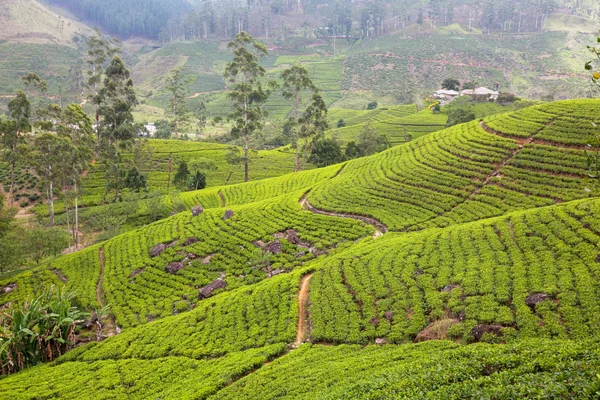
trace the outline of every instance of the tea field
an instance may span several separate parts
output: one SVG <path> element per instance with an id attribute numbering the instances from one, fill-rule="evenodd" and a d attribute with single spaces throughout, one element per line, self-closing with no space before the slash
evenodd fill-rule
<path id="1" fill-rule="evenodd" d="M 177 201 L 186 210 L 72 254 L 0 278 L 0 303 L 22 302 L 52 283 L 75 291 L 83 308 L 110 304 L 110 316 L 118 327 L 118 335 L 78 347 L 55 361 L 0 379 L 0 392 L 16 399 L 84 398 L 275 399 L 399 398 L 450 399 L 558 398 L 585 399 L 600 397 L 600 336 L 600 200 L 595 188 L 586 178 L 586 161 L 599 121 L 600 100 L 580 100 L 546 103 L 436 131 L 375 155 L 329 167 L 233 185 L 218 183 L 205 190 L 160 199 L 175 211 Z M 421 113 L 406 106 L 363 112 L 337 111 L 339 117 L 361 124 L 410 121 Z M 442 126 L 440 115 L 428 113 Z M 212 152 L 193 147 L 192 153 Z"/>

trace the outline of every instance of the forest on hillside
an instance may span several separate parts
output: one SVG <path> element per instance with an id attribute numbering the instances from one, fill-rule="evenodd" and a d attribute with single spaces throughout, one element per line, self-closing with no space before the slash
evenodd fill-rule
<path id="1" fill-rule="evenodd" d="M 168 42 L 179 40 L 218 39 L 227 39 L 242 31 L 263 37 L 284 37 L 293 31 L 303 31 L 306 36 L 376 37 L 399 30 L 407 25 L 414 24 L 438 27 L 459 23 L 465 27 L 489 32 L 498 31 L 519 33 L 540 31 L 549 15 L 558 12 L 596 20 L 600 19 L 600 3 L 593 0 L 485 0 L 481 1 L 465 0 L 271 0 L 121 0 L 46 0 L 52 3 L 66 8 L 82 19 L 122 38 L 140 36 Z"/>

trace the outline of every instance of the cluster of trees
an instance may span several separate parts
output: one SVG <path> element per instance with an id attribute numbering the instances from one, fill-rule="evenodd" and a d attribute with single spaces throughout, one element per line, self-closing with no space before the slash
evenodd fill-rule
<path id="1" fill-rule="evenodd" d="M 96 26 L 100 26 L 110 33 L 123 37 L 137 36 L 156 37 L 167 21 L 174 16 L 187 11 L 191 8 L 189 2 L 184 0 L 79 0 L 49 0 L 49 2 L 66 8 L 76 16 Z"/>
<path id="2" fill-rule="evenodd" d="M 249 181 L 249 165 L 257 137 L 261 133 L 267 113 L 264 106 L 269 97 L 278 86 L 276 82 L 265 78 L 266 70 L 260 63 L 260 59 L 268 55 L 266 47 L 246 32 L 241 32 L 228 46 L 233 56 L 233 60 L 226 65 L 224 77 L 229 90 L 227 95 L 231 102 L 233 111 L 229 114 L 228 119 L 232 124 L 231 135 L 242 142 L 242 153 L 234 152 L 228 158 L 229 162 L 244 164 L 245 181 Z M 295 171 L 303 169 L 307 155 L 317 139 L 321 137 L 327 127 L 327 107 L 318 89 L 310 78 L 307 70 L 301 66 L 293 66 L 281 73 L 283 97 L 291 103 L 292 111 L 286 122 L 287 129 L 293 133 L 293 144 L 296 150 L 295 159 Z"/>
<path id="3" fill-rule="evenodd" d="M 338 141 L 334 138 L 328 138 L 320 137 L 314 142 L 313 147 L 309 161 L 320 167 L 336 164 L 348 160 L 371 155 L 385 150 L 391 147 L 390 139 L 385 134 L 379 134 L 375 128 L 371 127 L 370 123 L 366 123 L 357 140 L 348 142 L 344 152 Z"/>
<path id="4" fill-rule="evenodd" d="M 139 191 L 146 188 L 146 179 L 142 171 L 149 163 L 149 151 L 144 142 L 136 140 L 140 127 L 135 124 L 131 112 L 136 103 L 136 97 L 129 71 L 118 54 L 120 50 L 114 41 L 106 41 L 100 35 L 90 37 L 88 43 L 86 88 L 88 97 L 95 110 L 95 125 L 79 104 L 71 104 L 63 108 L 56 104 L 32 104 L 31 97 L 46 90 L 47 84 L 33 72 L 23 76 L 24 90 L 19 90 L 16 95 L 9 103 L 7 117 L 0 120 L 0 145 L 3 160 L 8 163 L 11 173 L 11 181 L 8 189 L 8 207 L 13 207 L 15 200 L 15 170 L 22 164 L 31 166 L 39 179 L 42 193 L 48 206 L 49 228 L 53 228 L 55 224 L 55 202 L 58 197 L 64 201 L 68 234 L 57 229 L 30 229 L 32 235 L 31 241 L 5 242 L 3 269 L 28 259 L 39 260 L 49 254 L 56 254 L 73 243 L 76 248 L 80 243 L 79 232 L 79 198 L 83 192 L 82 177 L 94 159 L 104 166 L 107 184 L 106 191 L 115 190 L 115 201 L 119 201 L 119 189 L 126 187 Z M 123 155 L 125 151 L 133 153 L 133 157 L 124 160 Z M 23 243 L 27 243 L 27 248 L 23 248 Z"/>
<path id="5" fill-rule="evenodd" d="M 191 172 L 186 161 L 182 160 L 179 164 L 173 179 L 173 183 L 175 187 L 181 190 L 200 190 L 206 188 L 206 174 L 200 170 L 204 167 L 204 170 L 209 169 L 215 169 L 214 166 L 206 165 L 195 165 Z"/>
<path id="6" fill-rule="evenodd" d="M 183 67 L 176 67 L 170 73 L 166 80 L 165 88 L 168 95 L 168 101 L 166 110 L 166 115 L 172 119 L 170 121 L 162 119 L 155 122 L 157 130 L 156 137 L 162 139 L 168 139 L 173 136 L 187 138 L 182 132 L 183 127 L 193 123 L 197 135 L 201 135 L 205 130 L 209 120 L 209 114 L 206 108 L 206 104 L 201 101 L 194 110 L 190 110 L 186 102 L 186 98 L 188 93 L 188 80 L 184 73 Z"/>
<path id="7" fill-rule="evenodd" d="M 556 11 L 560 3 L 556 0 L 539 0 L 534 2 L 527 0 L 504 0 L 498 1 L 486 0 L 481 9 L 481 28 L 489 32 L 493 30 L 518 32 L 531 31 L 540 31 L 549 15 Z"/>
<path id="8" fill-rule="evenodd" d="M 104 0 L 48 0 L 52 3 L 66 8 L 77 16 L 110 32 L 121 37 L 141 36 L 160 39 L 164 42 L 179 40 L 206 40 L 210 38 L 231 38 L 244 31 L 267 38 L 286 36 L 293 29 L 276 21 L 277 15 L 290 13 L 297 16 L 303 14 L 326 18 L 316 26 L 310 26 L 310 19 L 300 17 L 299 23 L 303 23 L 303 31 L 329 36 L 342 36 L 377 37 L 400 29 L 411 23 L 423 24 L 427 22 L 435 27 L 447 25 L 458 22 L 470 28 L 478 28 L 488 31 L 494 30 L 519 32 L 540 30 L 547 16 L 559 8 L 568 9 L 574 14 L 594 19 L 600 19 L 600 6 L 595 0 L 483 0 L 474 3 L 466 0 L 429 0 L 418 2 L 414 0 L 368 0 L 360 2 L 349 0 L 196 0 L 192 1 L 180 0 Z"/>

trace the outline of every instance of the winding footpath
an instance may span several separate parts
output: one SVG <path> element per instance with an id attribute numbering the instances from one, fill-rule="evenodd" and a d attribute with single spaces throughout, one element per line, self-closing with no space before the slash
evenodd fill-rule
<path id="1" fill-rule="evenodd" d="M 104 295 L 103 288 L 103 281 L 105 266 L 105 260 L 104 249 L 103 247 L 99 249 L 100 270 L 100 274 L 96 289 L 96 297 L 97 301 L 101 308 L 104 307 L 104 303 L 103 299 Z"/>
<path id="2" fill-rule="evenodd" d="M 299 306 L 298 309 L 298 322 L 296 339 L 292 347 L 296 348 L 300 346 L 310 334 L 310 322 L 308 317 L 309 297 L 309 285 L 313 274 L 306 275 L 302 278 L 299 290 L 298 297 Z"/>
<path id="3" fill-rule="evenodd" d="M 347 213 L 342 213 L 327 211 L 313 207 L 309 202 L 307 197 L 310 192 L 309 190 L 300 200 L 300 205 L 308 211 L 318 214 L 336 217 L 353 219 L 358 220 L 367 224 L 371 225 L 375 228 L 375 232 L 373 236 L 375 238 L 379 237 L 388 232 L 388 229 L 386 225 L 374 218 L 355 214 Z"/>

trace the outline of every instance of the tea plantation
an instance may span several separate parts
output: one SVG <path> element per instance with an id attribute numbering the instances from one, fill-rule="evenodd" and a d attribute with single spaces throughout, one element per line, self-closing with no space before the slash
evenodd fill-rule
<path id="1" fill-rule="evenodd" d="M 600 100 L 578 100 L 544 104 L 432 132 L 376 155 L 325 168 L 230 186 L 217 183 L 211 188 L 178 196 L 188 210 L 43 265 L 2 277 L 0 284 L 0 304 L 24 301 L 45 285 L 56 284 L 75 290 L 82 307 L 110 305 L 110 315 L 121 332 L 105 340 L 80 346 L 55 361 L 0 379 L 2 397 L 14 399 L 237 399 L 465 399 L 519 399 L 523 398 L 584 399 L 600 398 L 600 203 L 596 187 L 587 179 L 586 161 L 600 120 Z M 368 121 L 401 123 L 419 114 L 407 109 L 393 108 L 375 113 L 338 114 L 359 124 Z"/>

